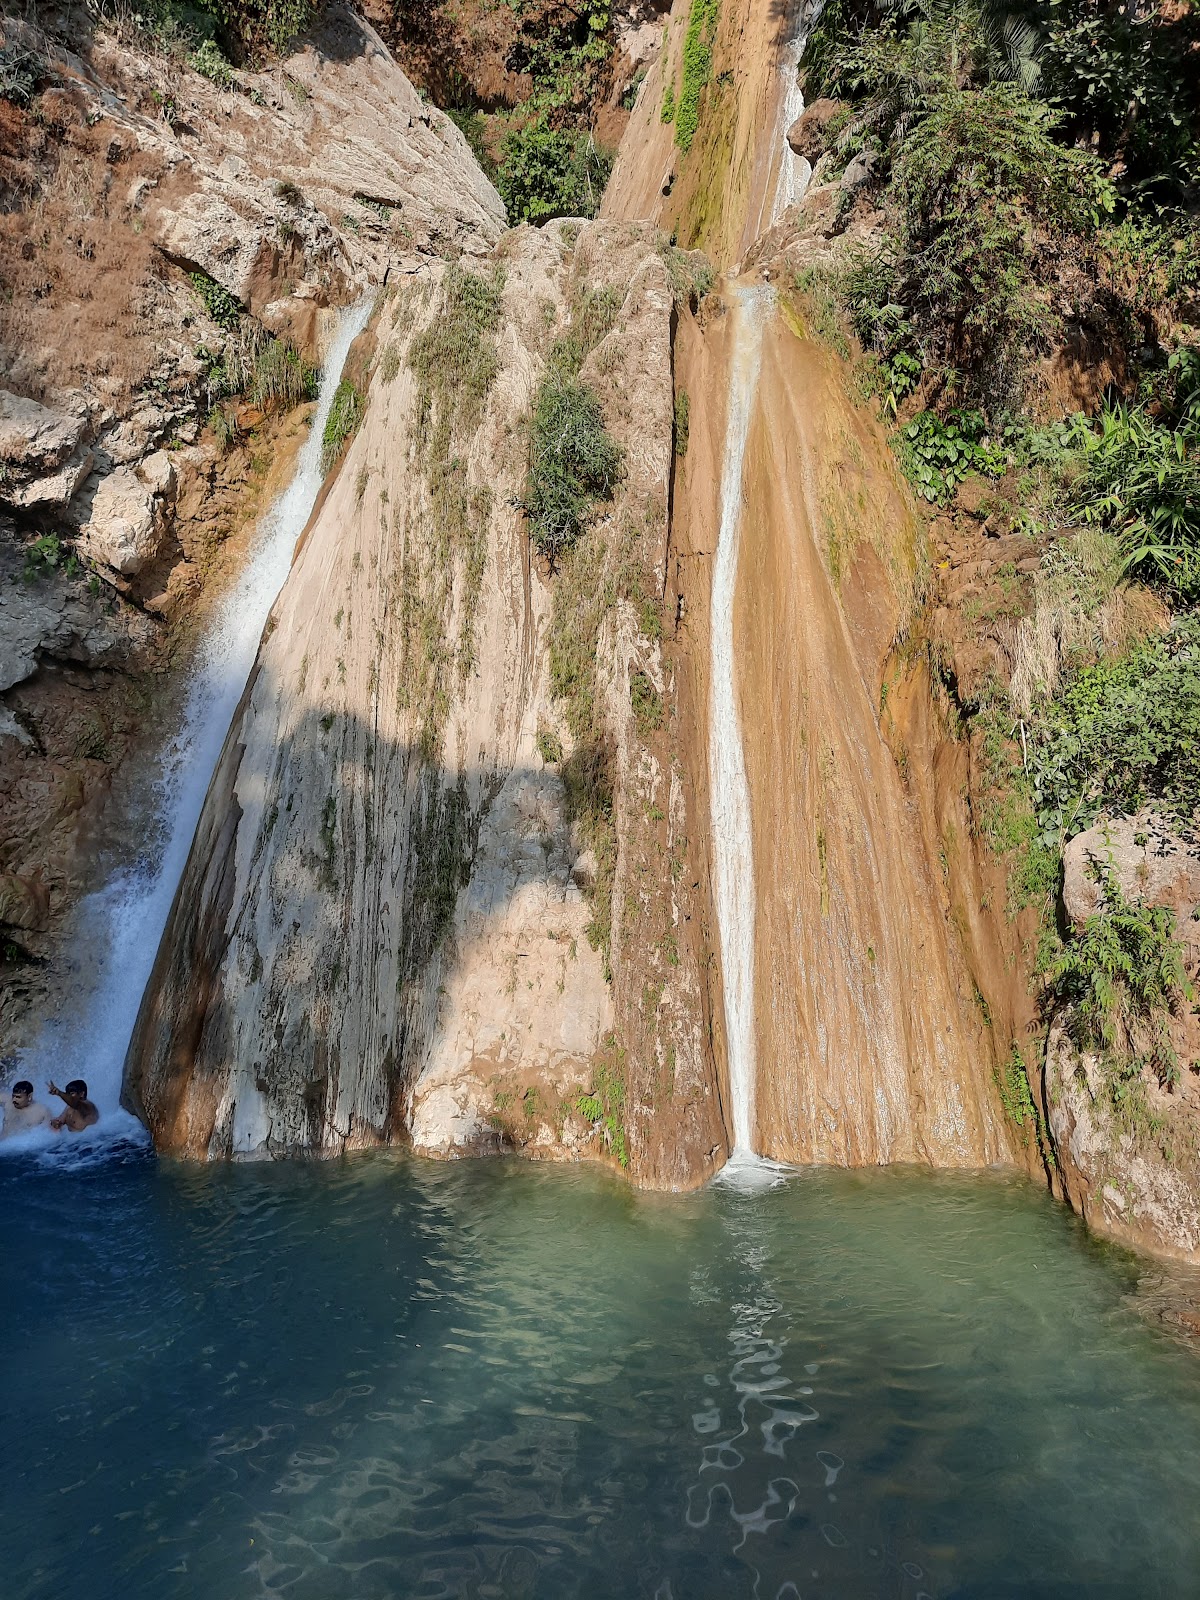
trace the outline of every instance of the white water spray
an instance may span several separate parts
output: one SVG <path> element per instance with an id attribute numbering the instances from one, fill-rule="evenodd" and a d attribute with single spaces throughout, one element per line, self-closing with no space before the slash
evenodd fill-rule
<path id="1" fill-rule="evenodd" d="M 344 311 L 329 348 L 315 413 L 292 480 L 262 522 L 245 570 L 222 602 L 194 662 L 180 729 L 165 753 L 159 783 L 154 855 L 121 872 L 81 907 L 77 947 L 101 952 L 97 975 L 68 1015 L 46 1025 L 36 1044 L 22 1054 L 20 1075 L 33 1079 L 39 1100 L 47 1082 L 83 1077 L 102 1116 L 98 1127 L 84 1136 L 89 1142 L 146 1137 L 141 1125 L 120 1107 L 123 1067 L 136 1019 L 224 740 L 251 671 L 268 614 L 288 574 L 297 541 L 309 519 L 323 481 L 320 463 L 322 434 L 351 343 L 365 325 L 372 307 L 369 301 Z M 5 1142 L 4 1150 L 51 1142 L 55 1136 L 37 1133 Z"/>
<path id="2" fill-rule="evenodd" d="M 755 894 L 750 799 L 737 705 L 734 652 L 734 606 L 737 584 L 739 531 L 743 505 L 744 458 L 761 363 L 763 324 L 772 304 L 769 290 L 740 287 L 733 291 L 737 303 L 722 476 L 720 524 L 711 603 L 711 693 L 710 760 L 711 802 L 717 917 L 723 969 L 725 1022 L 734 1140 L 731 1165 L 753 1158 L 755 1091 L 754 974 Z"/>

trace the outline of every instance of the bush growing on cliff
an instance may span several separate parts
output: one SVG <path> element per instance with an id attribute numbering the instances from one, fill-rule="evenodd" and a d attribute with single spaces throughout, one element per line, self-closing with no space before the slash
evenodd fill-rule
<path id="1" fill-rule="evenodd" d="M 1187 826 L 1200 808 L 1200 616 L 1180 617 L 1170 631 L 1147 640 L 1119 660 L 1101 662 L 1078 673 L 1059 697 L 1040 710 L 1031 722 L 1030 767 L 1033 801 L 1041 835 L 1048 844 L 1059 844 L 1092 824 L 1101 810 L 1131 815 L 1148 801 Z"/>
<path id="2" fill-rule="evenodd" d="M 494 335 L 499 322 L 505 277 L 501 267 L 488 274 L 472 273 L 453 263 L 446 271 L 440 312 L 413 341 L 407 360 L 419 383 L 418 410 L 424 427 L 435 404 L 447 432 L 473 425 L 499 368 Z"/>
<path id="3" fill-rule="evenodd" d="M 179 56 L 198 56 L 191 65 L 211 77 L 210 66 L 219 71 L 218 58 L 226 62 L 251 63 L 284 53 L 312 21 L 320 0 L 141 0 L 135 11 L 121 0 L 94 0 L 94 10 L 120 24 L 132 23 L 166 51 Z"/>
<path id="4" fill-rule="evenodd" d="M 321 470 L 326 475 L 337 462 L 359 426 L 364 410 L 363 398 L 355 385 L 349 379 L 343 379 L 337 387 L 322 436 L 321 455 Z"/>
<path id="5" fill-rule="evenodd" d="M 1110 401 L 1103 406 L 1095 423 L 1078 414 L 1061 427 L 1058 434 L 1068 448 L 1075 448 L 1080 469 L 1073 497 L 1074 510 L 1087 521 L 1112 530 L 1121 541 L 1125 569 L 1190 601 L 1200 595 L 1200 352 L 1185 349 L 1170 357 L 1171 384 L 1159 384 L 1153 414 L 1144 405 Z"/>
<path id="6" fill-rule="evenodd" d="M 1047 978 L 1058 1001 L 1073 1005 L 1072 1024 L 1076 1041 L 1085 1048 L 1100 1052 L 1110 1075 L 1110 1087 L 1117 1110 L 1144 1066 L 1150 1066 L 1162 1084 L 1174 1084 L 1179 1078 L 1178 1061 L 1167 1030 L 1170 1016 L 1191 993 L 1184 967 L 1182 948 L 1174 936 L 1174 914 L 1169 908 L 1127 904 L 1110 874 L 1103 881 L 1105 910 L 1087 919 L 1081 932 L 1070 937 L 1048 968 Z"/>
<path id="7" fill-rule="evenodd" d="M 699 127 L 701 97 L 712 76 L 713 48 L 720 11 L 720 0 L 692 0 L 684 41 L 682 80 L 678 96 L 674 103 L 674 141 L 684 156 L 690 151 Z"/>
<path id="8" fill-rule="evenodd" d="M 539 387 L 532 423 L 526 491 L 523 504 L 535 548 L 554 566 L 580 536 L 595 505 L 612 498 L 621 473 L 621 450 L 608 434 L 597 398 L 587 385 L 550 372 Z"/>
<path id="9" fill-rule="evenodd" d="M 236 329 L 243 313 L 242 303 L 230 292 L 201 270 L 188 273 L 190 283 L 201 301 L 208 316 L 221 328 L 230 331 Z"/>
<path id="10" fill-rule="evenodd" d="M 612 168 L 612 156 L 597 146 L 590 132 L 553 128 L 539 118 L 507 134 L 502 142 L 497 184 L 512 226 L 520 222 L 540 223 L 556 217 L 595 217 Z"/>

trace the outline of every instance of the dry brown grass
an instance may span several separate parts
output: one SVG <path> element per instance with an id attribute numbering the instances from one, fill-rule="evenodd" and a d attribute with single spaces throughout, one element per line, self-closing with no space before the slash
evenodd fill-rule
<path id="1" fill-rule="evenodd" d="M 1058 545 L 1035 575 L 1033 612 L 1017 621 L 1012 652 L 1011 698 L 1015 711 L 1028 717 L 1035 700 L 1055 695 L 1069 667 L 1123 654 L 1137 641 L 1167 625 L 1165 609 L 1147 588 L 1122 581 L 1119 553 L 1112 538 L 1094 530 L 1082 530 Z"/>
<path id="2" fill-rule="evenodd" d="M 130 186 L 139 176 L 157 176 L 131 142 L 103 120 L 89 129 L 81 104 L 67 88 L 40 95 L 34 114 L 0 101 L 0 384 L 44 400 L 59 391 L 78 388 L 108 406 L 122 404 L 151 375 L 159 360 L 157 307 L 165 297 L 160 261 L 125 203 Z"/>

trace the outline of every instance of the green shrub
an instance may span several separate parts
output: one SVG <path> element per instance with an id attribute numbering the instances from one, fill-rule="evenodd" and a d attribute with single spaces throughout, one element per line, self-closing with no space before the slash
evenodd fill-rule
<path id="1" fill-rule="evenodd" d="M 563 377 L 551 368 L 539 387 L 532 421 L 526 491 L 523 503 L 535 547 L 553 566 L 579 538 L 595 505 L 612 498 L 620 475 L 622 454 L 607 432 L 598 400 L 589 386 Z"/>
<path id="2" fill-rule="evenodd" d="M 982 395 L 1004 398 L 1011 391 L 1022 362 L 1048 341 L 1060 317 L 1054 295 L 1054 265 L 1067 237 L 1092 231 L 1113 207 L 1113 194 L 1093 156 L 1056 143 L 1057 116 L 1012 84 L 996 83 L 975 91 L 949 87 L 937 94 L 896 155 L 894 191 L 900 215 L 900 302 L 913 306 L 936 361 L 973 375 Z"/>
<path id="3" fill-rule="evenodd" d="M 464 137 L 478 164 L 491 183 L 496 184 L 498 177 L 498 168 L 489 148 L 486 137 L 486 120 L 478 109 L 466 110 L 451 108 L 446 113 Z"/>
<path id="4" fill-rule="evenodd" d="M 289 409 L 318 397 L 320 371 L 283 340 L 271 337 L 262 344 L 254 360 L 247 395 L 252 404 L 264 409 L 275 406 Z"/>
<path id="5" fill-rule="evenodd" d="M 1083 469 L 1076 486 L 1073 509 L 1090 522 L 1112 530 L 1120 540 L 1126 570 L 1192 600 L 1200 594 L 1200 355 L 1188 349 L 1171 357 L 1172 391 L 1165 408 L 1159 399 L 1154 416 L 1143 405 L 1106 402 L 1095 424 L 1080 415 L 1059 429 L 1059 437 L 1076 448 Z"/>
<path id="6" fill-rule="evenodd" d="M 64 548 L 61 540 L 52 533 L 36 537 L 24 550 L 23 577 L 28 581 L 44 576 L 58 569 L 64 562 Z M 73 555 L 66 558 L 68 564 L 73 563 L 75 559 Z"/>
<path id="7" fill-rule="evenodd" d="M 921 412 L 900 430 L 899 443 L 901 461 L 912 485 L 930 503 L 944 503 L 967 476 L 976 473 L 994 477 L 1003 473 L 1007 465 L 1007 454 L 989 435 L 985 420 L 979 412 L 954 410 L 943 419 L 928 411 Z"/>
<path id="8" fill-rule="evenodd" d="M 22 107 L 28 106 L 31 102 L 43 69 L 40 61 L 32 52 L 17 44 L 10 44 L 0 49 L 0 98 Z"/>
<path id="9" fill-rule="evenodd" d="M 713 60 L 713 48 L 720 11 L 720 0 L 692 0 L 684 41 L 682 81 L 675 110 L 675 143 L 685 156 L 690 150 L 699 126 L 701 95 L 711 79 Z"/>
<path id="10" fill-rule="evenodd" d="M 348 379 L 343 379 L 337 387 L 322 436 L 321 455 L 321 470 L 326 475 L 340 458 L 361 422 L 364 409 L 363 399 L 357 387 Z"/>
<path id="11" fill-rule="evenodd" d="M 524 222 L 540 223 L 555 217 L 595 217 L 612 167 L 612 156 L 600 149 L 588 132 L 552 128 L 538 117 L 522 128 L 509 131 L 502 144 L 497 183 L 511 223 Z"/>
<path id="12" fill-rule="evenodd" d="M 189 280 L 200 299 L 209 318 L 224 330 L 231 331 L 237 327 L 243 313 L 241 302 L 231 293 L 204 272 L 198 270 L 188 273 Z"/>
<path id="13" fill-rule="evenodd" d="M 660 121 L 667 126 L 673 123 L 676 115 L 676 103 L 674 83 L 673 78 L 668 78 L 665 84 L 662 102 L 660 110 Z"/>
<path id="14" fill-rule="evenodd" d="M 1117 1100 L 1123 1087 L 1149 1065 L 1162 1083 L 1174 1084 L 1179 1078 L 1178 1062 L 1168 1034 L 1168 1020 L 1183 999 L 1192 998 L 1184 967 L 1182 947 L 1174 938 L 1174 913 L 1169 908 L 1127 904 L 1110 873 L 1102 879 L 1106 909 L 1087 919 L 1082 930 L 1070 938 L 1049 965 L 1047 976 L 1056 999 L 1073 1005 L 1073 1029 L 1078 1044 L 1101 1053 Z"/>
<path id="15" fill-rule="evenodd" d="M 591 1091 L 577 1096 L 574 1108 L 601 1136 L 622 1169 L 627 1168 L 629 1158 L 627 1133 L 625 1123 L 626 1088 L 619 1067 L 606 1063 L 598 1068 Z"/>
<path id="16" fill-rule="evenodd" d="M 1018 1044 L 1014 1041 L 1008 1059 L 993 1071 L 1003 1110 L 1016 1129 L 1020 1132 L 1023 1144 L 1028 1145 L 1030 1131 L 1034 1134 L 1042 1157 L 1047 1167 L 1053 1169 L 1056 1164 L 1056 1158 L 1044 1119 L 1033 1098 L 1023 1055 Z"/>
<path id="17" fill-rule="evenodd" d="M 468 428 L 476 422 L 499 366 L 494 336 L 499 321 L 504 280 L 501 267 L 488 274 L 471 273 L 455 263 L 446 269 L 441 310 L 412 342 L 407 359 L 419 385 L 419 410 L 427 417 L 435 398 L 439 404 L 448 434 L 456 427 Z"/>
<path id="18" fill-rule="evenodd" d="M 132 12 L 124 0 L 94 0 L 93 10 L 103 16 L 136 22 L 147 37 L 159 46 L 179 55 L 195 52 L 206 42 L 211 42 L 225 58 L 240 62 L 284 54 L 298 35 L 308 27 L 314 14 L 313 0 L 141 0 L 136 11 Z"/>
<path id="19" fill-rule="evenodd" d="M 528 105 L 539 114 L 550 113 L 556 122 L 594 103 L 612 52 L 612 0 L 572 0 L 567 4 L 546 5 L 545 0 L 503 0 L 519 19 L 519 37 L 509 58 L 509 64 L 531 76 L 534 90 Z"/>
<path id="20" fill-rule="evenodd" d="M 638 670 L 631 674 L 629 682 L 630 701 L 640 734 L 643 738 L 662 727 L 664 712 L 663 699 L 650 678 L 644 671 Z"/>
<path id="21" fill-rule="evenodd" d="M 193 69 L 213 82 L 219 89 L 227 91 L 237 87 L 237 79 L 231 65 L 218 46 L 212 39 L 206 39 L 189 55 L 188 62 Z"/>
<path id="22" fill-rule="evenodd" d="M 1030 779 L 1040 841 L 1053 847 L 1092 825 L 1101 810 L 1131 815 L 1147 802 L 1188 824 L 1200 807 L 1200 616 L 1179 617 L 1171 629 L 1144 642 L 1118 661 L 1105 661 L 1079 672 L 1059 697 L 1038 711 L 1030 724 Z"/>
<path id="23" fill-rule="evenodd" d="M 276 182 L 274 189 L 276 197 L 289 206 L 298 207 L 303 204 L 303 193 L 292 180 L 281 180 Z"/>
<path id="24" fill-rule="evenodd" d="M 560 736 L 551 728 L 542 725 L 538 731 L 536 741 L 538 751 L 541 758 L 546 765 L 557 765 L 562 761 L 564 752 Z"/>
<path id="25" fill-rule="evenodd" d="M 1123 192 L 1142 199 L 1171 204 L 1194 190 L 1196 171 L 1195 138 L 1200 109 L 1200 79 L 1195 71 L 1195 52 L 1200 39 L 1200 19 L 1192 7 L 1173 8 L 1099 4 L 1096 0 L 1043 0 L 1038 9 L 1041 32 L 1038 91 L 1065 113 L 1070 139 L 1093 146 L 1114 170 Z"/>

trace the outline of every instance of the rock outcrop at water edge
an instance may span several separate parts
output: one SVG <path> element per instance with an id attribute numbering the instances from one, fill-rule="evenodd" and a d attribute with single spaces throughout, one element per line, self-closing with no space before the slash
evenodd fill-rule
<path id="1" fill-rule="evenodd" d="M 328 1150 L 402 1139 L 441 1156 L 517 1145 L 536 1155 L 606 1154 L 645 1184 L 686 1187 L 712 1172 L 726 1149 L 710 1028 L 707 894 L 697 844 L 702 828 L 672 632 L 676 609 L 666 593 L 673 463 L 672 331 L 677 315 L 669 252 L 652 229 L 559 222 L 510 234 L 471 277 L 428 260 L 390 286 L 360 357 L 365 419 L 296 556 L 222 759 L 129 1054 L 128 1085 L 160 1148 L 203 1157 Z M 625 458 L 618 496 L 552 572 L 532 549 L 522 512 L 528 415 L 558 341 L 569 336 L 586 356 L 580 370 Z M 454 331 L 466 305 L 485 306 L 463 349 Z M 427 359 L 445 336 L 460 367 Z"/>

